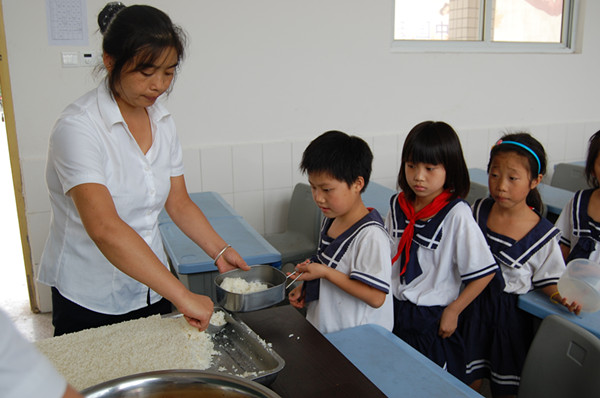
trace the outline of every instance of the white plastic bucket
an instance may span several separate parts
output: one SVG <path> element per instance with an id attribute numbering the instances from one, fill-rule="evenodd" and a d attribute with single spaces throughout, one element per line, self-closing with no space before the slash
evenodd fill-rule
<path id="1" fill-rule="evenodd" d="M 575 259 L 569 262 L 558 282 L 558 290 L 561 296 L 565 298 L 570 302 L 574 301 L 582 306 L 582 311 L 589 312 L 595 312 L 600 310 L 600 264 L 594 262 L 587 259 Z"/>

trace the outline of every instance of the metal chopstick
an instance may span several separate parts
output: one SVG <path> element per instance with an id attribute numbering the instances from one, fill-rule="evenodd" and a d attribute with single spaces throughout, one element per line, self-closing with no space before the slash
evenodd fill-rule
<path id="1" fill-rule="evenodd" d="M 286 291 L 296 280 L 294 279 L 285 287 Z M 297 273 L 297 271 L 295 271 L 287 276 L 286 275 L 286 280 L 293 275 Z M 296 277 L 300 277 L 304 272 L 302 272 Z"/>

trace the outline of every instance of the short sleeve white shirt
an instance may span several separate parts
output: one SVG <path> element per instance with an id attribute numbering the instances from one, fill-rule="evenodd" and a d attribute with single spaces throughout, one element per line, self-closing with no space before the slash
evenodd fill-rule
<path id="1" fill-rule="evenodd" d="M 499 264 L 505 284 L 504 292 L 515 294 L 524 294 L 533 289 L 542 288 L 549 285 L 556 284 L 564 270 L 565 266 L 559 244 L 559 231 L 547 220 L 543 218 L 523 237 L 518 241 L 494 231 L 487 227 L 487 221 L 494 202 L 491 198 L 477 200 L 473 206 L 473 212 L 477 223 L 481 226 L 491 251 Z"/>
<path id="2" fill-rule="evenodd" d="M 323 333 L 331 333 L 344 329 L 365 324 L 377 324 L 391 331 L 393 326 L 393 297 L 388 292 L 391 281 L 391 270 L 390 239 L 383 228 L 371 226 L 362 229 L 356 234 L 342 258 L 338 262 L 336 270 L 350 276 L 350 278 L 364 281 L 377 282 L 376 287 L 386 293 L 386 298 L 382 306 L 378 308 L 373 308 L 362 300 L 344 291 L 324 278 L 320 279 L 319 299 L 308 303 L 306 319 Z"/>
<path id="3" fill-rule="evenodd" d="M 58 398 L 63 396 L 67 386 L 65 379 L 57 372 L 48 359 L 37 350 L 34 345 L 21 336 L 8 317 L 4 312 L 0 310 L 0 397 L 7 398 Z"/>
<path id="4" fill-rule="evenodd" d="M 571 198 L 561 213 L 555 224 L 562 234 L 559 242 L 568 247 L 572 253 L 581 239 L 590 239 L 590 245 L 583 251 L 589 260 L 596 262 L 600 262 L 600 223 L 592 219 L 588 214 L 588 208 L 590 199 L 594 189 L 589 189 L 576 192 L 573 198 Z"/>
<path id="5" fill-rule="evenodd" d="M 170 190 L 170 178 L 183 174 L 182 152 L 173 119 L 164 106 L 158 103 L 147 108 L 152 130 L 152 147 L 144 154 L 131 134 L 107 85 L 104 81 L 96 88 L 69 105 L 58 118 L 50 138 L 46 171 L 46 177 L 50 198 L 52 215 L 49 235 L 42 257 L 38 277 L 39 282 L 55 287 L 68 299 L 94 311 L 109 314 L 122 314 L 146 306 L 149 293 L 151 304 L 160 300 L 160 296 L 113 266 L 104 256 L 87 234 L 72 200 L 67 192 L 75 186 L 87 183 L 102 184 L 108 188 L 121 219 L 137 232 L 166 266 L 167 262 L 158 227 L 158 215 L 163 208 Z"/>
<path id="6" fill-rule="evenodd" d="M 495 272 L 498 268 L 481 230 L 473 218 L 471 210 L 466 202 L 460 202 L 450 209 L 438 227 L 442 229 L 441 240 L 431 247 L 419 246 L 416 253 L 423 273 L 406 285 L 400 276 L 401 262 L 400 257 L 394 264 L 392 270 L 392 285 L 394 297 L 400 300 L 407 300 L 419 306 L 447 306 L 458 297 L 463 282 L 469 282 Z M 394 236 L 392 229 L 392 210 L 386 217 L 386 227 L 389 233 Z M 392 255 L 396 253 L 400 237 L 393 238 Z M 413 240 L 412 245 L 419 244 Z"/>

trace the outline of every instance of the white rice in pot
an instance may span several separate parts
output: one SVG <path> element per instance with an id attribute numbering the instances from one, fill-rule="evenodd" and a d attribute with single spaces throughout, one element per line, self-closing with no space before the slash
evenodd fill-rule
<path id="1" fill-rule="evenodd" d="M 262 282 L 254 281 L 249 282 L 239 277 L 225 277 L 221 283 L 220 287 L 225 290 L 232 293 L 242 294 L 246 294 L 258 292 L 263 291 L 268 289 L 268 285 Z"/>

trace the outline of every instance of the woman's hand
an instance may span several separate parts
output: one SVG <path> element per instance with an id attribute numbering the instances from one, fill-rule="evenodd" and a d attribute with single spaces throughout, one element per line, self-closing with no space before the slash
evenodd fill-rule
<path id="1" fill-rule="evenodd" d="M 447 338 L 451 336 L 455 331 L 457 327 L 459 313 L 455 311 L 451 305 L 448 305 L 444 310 L 441 317 L 440 322 L 439 328 L 438 335 L 443 338 Z"/>
<path id="2" fill-rule="evenodd" d="M 216 264 L 220 274 L 238 268 L 246 271 L 251 269 L 239 254 L 233 247 L 228 247 L 223 254 L 217 259 Z"/>
<path id="3" fill-rule="evenodd" d="M 172 303 L 177 307 L 178 311 L 182 313 L 187 322 L 192 326 L 202 331 L 206 330 L 213 312 L 214 305 L 211 299 L 207 296 L 196 294 L 186 290 L 186 292 L 180 303 Z"/>
<path id="4" fill-rule="evenodd" d="M 305 298 L 305 294 L 302 290 L 302 285 L 295 287 L 288 295 L 288 297 L 290 304 L 294 307 L 298 309 L 302 309 L 304 306 Z"/>

